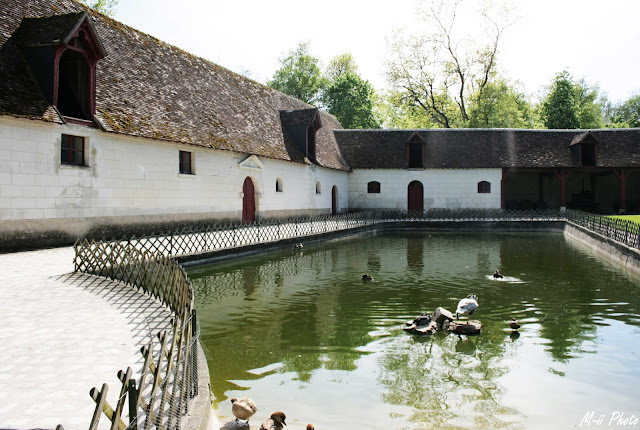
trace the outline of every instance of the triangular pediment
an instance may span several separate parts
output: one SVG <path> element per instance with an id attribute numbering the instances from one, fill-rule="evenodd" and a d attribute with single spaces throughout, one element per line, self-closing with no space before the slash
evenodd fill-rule
<path id="1" fill-rule="evenodd" d="M 239 163 L 238 162 L 238 167 L 244 169 L 253 170 L 255 171 L 264 169 L 264 165 L 256 155 L 251 155 Z"/>

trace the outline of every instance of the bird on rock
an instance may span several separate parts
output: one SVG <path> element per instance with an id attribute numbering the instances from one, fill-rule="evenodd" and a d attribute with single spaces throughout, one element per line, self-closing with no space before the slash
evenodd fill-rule
<path id="1" fill-rule="evenodd" d="M 282 412 L 278 411 L 271 414 L 271 416 L 263 421 L 261 425 L 260 430 L 268 430 L 273 429 L 278 430 L 282 430 L 284 425 L 286 425 L 285 418 L 286 420 L 286 415 Z"/>
<path id="2" fill-rule="evenodd" d="M 521 326 L 518 320 L 515 319 L 517 318 L 512 318 L 512 319 L 509 324 L 510 328 L 514 330 L 518 330 Z"/>
<path id="3" fill-rule="evenodd" d="M 466 314 L 470 316 L 473 314 L 478 307 L 478 297 L 473 294 L 469 294 L 466 299 L 461 299 L 458 304 L 456 312 L 456 319 L 459 319 L 459 314 Z"/>
<path id="4" fill-rule="evenodd" d="M 231 398 L 232 406 L 232 412 L 236 417 L 236 421 L 241 420 L 246 420 L 248 425 L 248 419 L 256 413 L 257 409 L 255 402 L 251 399 L 245 396 L 239 399 L 235 398 Z"/>

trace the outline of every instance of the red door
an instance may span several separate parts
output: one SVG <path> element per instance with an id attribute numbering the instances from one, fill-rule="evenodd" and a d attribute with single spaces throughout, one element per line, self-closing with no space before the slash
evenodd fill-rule
<path id="1" fill-rule="evenodd" d="M 243 202 L 242 219 L 242 223 L 246 224 L 255 222 L 255 197 L 254 186 L 252 180 L 248 177 L 244 180 L 243 189 Z"/>
<path id="2" fill-rule="evenodd" d="M 417 181 L 412 181 L 408 186 L 408 211 L 423 211 L 424 207 L 423 200 L 423 186 L 421 182 Z"/>
<path id="3" fill-rule="evenodd" d="M 332 215 L 336 215 L 337 213 L 338 200 L 338 196 L 337 187 L 335 186 L 333 186 L 332 191 Z"/>

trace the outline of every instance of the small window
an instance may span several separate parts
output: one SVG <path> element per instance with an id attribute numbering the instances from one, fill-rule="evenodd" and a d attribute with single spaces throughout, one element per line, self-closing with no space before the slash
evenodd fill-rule
<path id="1" fill-rule="evenodd" d="M 367 186 L 368 193 L 380 193 L 380 183 L 376 181 L 372 181 L 368 183 Z"/>
<path id="2" fill-rule="evenodd" d="M 316 194 L 321 194 L 321 185 L 319 181 L 317 182 L 316 183 Z"/>
<path id="3" fill-rule="evenodd" d="M 408 146 L 408 168 L 423 168 L 423 144 L 420 142 L 411 142 Z"/>
<path id="4" fill-rule="evenodd" d="M 179 151 L 179 174 L 193 174 L 192 161 L 192 153 L 187 151 Z"/>
<path id="5" fill-rule="evenodd" d="M 66 165 L 84 166 L 85 164 L 84 154 L 85 150 L 85 138 L 83 137 L 67 135 L 63 134 L 61 141 L 61 164 Z"/>
<path id="6" fill-rule="evenodd" d="M 594 142 L 585 142 L 580 145 L 580 150 L 581 166 L 596 166 L 596 146 Z"/>
<path id="7" fill-rule="evenodd" d="M 283 192 L 283 182 L 281 178 L 277 178 L 276 183 L 276 192 Z"/>
<path id="8" fill-rule="evenodd" d="M 480 181 L 477 185 L 478 193 L 491 193 L 491 186 L 490 182 L 484 181 Z"/>

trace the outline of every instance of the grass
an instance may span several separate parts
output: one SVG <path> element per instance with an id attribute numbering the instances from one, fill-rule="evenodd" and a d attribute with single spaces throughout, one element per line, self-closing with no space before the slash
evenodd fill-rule
<path id="1" fill-rule="evenodd" d="M 609 218 L 618 219 L 629 221 L 631 221 L 635 223 L 640 224 L 640 215 L 617 215 L 615 216 L 609 216 Z"/>

